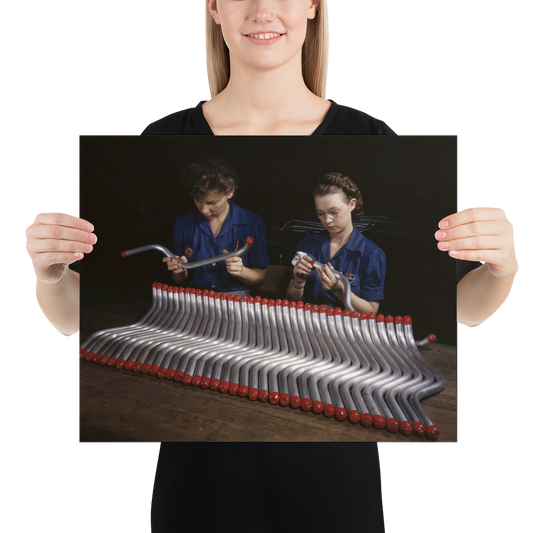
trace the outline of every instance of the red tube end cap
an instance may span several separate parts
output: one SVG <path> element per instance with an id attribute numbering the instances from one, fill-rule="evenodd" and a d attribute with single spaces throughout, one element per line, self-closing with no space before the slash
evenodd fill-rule
<path id="1" fill-rule="evenodd" d="M 345 309 L 343 313 L 343 316 L 346 317 L 350 317 L 352 312 L 348 309 Z"/>
<path id="2" fill-rule="evenodd" d="M 397 433 L 399 430 L 399 423 L 393 418 L 388 418 L 386 422 L 386 428 L 389 432 L 393 433 Z"/>
<path id="3" fill-rule="evenodd" d="M 419 437 L 423 437 L 425 434 L 425 427 L 421 422 L 417 421 L 413 423 L 413 434 Z"/>
<path id="4" fill-rule="evenodd" d="M 326 309 L 325 305 L 320 305 L 319 309 L 319 313 L 326 313 L 327 311 L 327 307 Z"/>
<path id="5" fill-rule="evenodd" d="M 387 324 L 392 323 L 394 323 L 394 317 L 391 315 L 387 315 L 386 318 L 386 322 Z"/>
<path id="6" fill-rule="evenodd" d="M 239 387 L 238 383 L 234 383 L 231 383 L 228 390 L 229 394 L 233 396 L 237 394 L 239 391 Z"/>
<path id="7" fill-rule="evenodd" d="M 429 334 L 427 338 L 428 342 L 433 343 L 437 341 L 437 336 L 434 334 Z"/>
<path id="8" fill-rule="evenodd" d="M 292 396 L 290 400 L 290 403 L 291 407 L 295 409 L 300 407 L 302 404 L 302 402 L 299 396 Z"/>
<path id="9" fill-rule="evenodd" d="M 250 389 L 248 394 L 248 398 L 253 401 L 257 400 L 259 393 L 258 389 L 254 387 Z"/>
<path id="10" fill-rule="evenodd" d="M 126 251 L 122 251 L 121 254 L 122 257 L 127 257 L 127 253 Z"/>
<path id="11" fill-rule="evenodd" d="M 298 301 L 297 304 L 297 309 L 304 309 L 305 305 L 303 301 Z"/>
<path id="12" fill-rule="evenodd" d="M 336 410 L 335 415 L 337 420 L 342 421 L 343 421 L 347 418 L 348 414 L 345 408 L 343 407 L 338 407 Z"/>
<path id="13" fill-rule="evenodd" d="M 212 379 L 210 385 L 210 389 L 214 391 L 218 390 L 220 386 L 220 380 L 218 379 Z"/>
<path id="14" fill-rule="evenodd" d="M 174 369 L 169 369 L 166 373 L 166 379 L 169 380 L 174 380 L 176 374 L 176 370 Z"/>
<path id="15" fill-rule="evenodd" d="M 185 385 L 187 385 L 191 384 L 192 380 L 192 376 L 188 374 L 185 374 L 182 379 L 182 383 Z"/>
<path id="16" fill-rule="evenodd" d="M 326 404 L 324 407 L 324 415 L 329 418 L 330 418 L 335 415 L 335 407 L 331 404 Z"/>
<path id="17" fill-rule="evenodd" d="M 243 384 L 243 385 L 240 386 L 238 393 L 240 397 L 244 397 L 248 396 L 248 394 L 249 390 L 247 386 Z"/>
<path id="18" fill-rule="evenodd" d="M 310 412 L 313 406 L 313 403 L 310 398 L 304 398 L 301 403 L 301 407 L 304 412 Z"/>
<path id="19" fill-rule="evenodd" d="M 248 245 L 252 245 L 254 241 L 253 237 L 249 236 L 250 237 L 247 237 L 246 241 Z"/>
<path id="20" fill-rule="evenodd" d="M 116 365 L 117 359 L 116 357 L 110 357 L 108 362 L 107 365 L 109 367 L 114 367 Z"/>
<path id="21" fill-rule="evenodd" d="M 439 430 L 437 429 L 435 425 L 432 425 L 427 428 L 426 429 L 426 435 L 429 440 L 435 441 L 439 438 L 440 434 Z"/>
<path id="22" fill-rule="evenodd" d="M 118 359 L 115 366 L 119 369 L 123 369 L 126 364 L 126 361 L 123 359 Z"/>
<path id="23" fill-rule="evenodd" d="M 368 317 L 369 316 L 365 313 L 361 313 L 359 318 L 360 318 L 361 321 L 366 320 Z"/>
<path id="24" fill-rule="evenodd" d="M 363 426 L 368 428 L 369 426 L 370 428 L 373 422 L 373 418 L 369 413 L 365 413 L 361 415 L 360 421 Z"/>
<path id="25" fill-rule="evenodd" d="M 384 315 L 380 314 L 376 317 L 378 323 L 382 323 L 385 322 L 385 318 Z"/>
<path id="26" fill-rule="evenodd" d="M 100 360 L 100 364 L 102 365 L 106 365 L 108 362 L 110 358 L 108 355 L 103 355 Z"/>
<path id="27" fill-rule="evenodd" d="M 152 365 L 149 371 L 149 375 L 152 376 L 156 376 L 158 371 L 160 367 L 157 365 Z"/>
<path id="28" fill-rule="evenodd" d="M 359 318 L 359 316 L 360 316 L 358 312 L 354 310 L 351 314 L 351 318 L 354 319 Z"/>
<path id="29" fill-rule="evenodd" d="M 280 397 L 279 393 L 276 391 L 274 391 L 270 393 L 268 399 L 270 403 L 274 405 L 279 403 Z"/>
<path id="30" fill-rule="evenodd" d="M 227 393 L 230 385 L 228 381 L 222 381 L 220 385 L 219 390 L 222 393 Z"/>
<path id="31" fill-rule="evenodd" d="M 196 387 L 200 386 L 202 380 L 202 376 L 198 375 L 195 375 L 192 379 L 191 384 Z"/>
<path id="32" fill-rule="evenodd" d="M 395 319 L 395 324 L 400 325 L 398 324 L 403 324 L 403 317 L 401 316 L 396 316 Z"/>
<path id="33" fill-rule="evenodd" d="M 204 389 L 210 388 L 209 387 L 211 383 L 211 379 L 208 377 L 204 377 L 201 382 L 200 386 Z"/>
<path id="34" fill-rule="evenodd" d="M 258 397 L 260 401 L 265 402 L 267 401 L 269 396 L 268 391 L 264 390 L 259 391 Z"/>
<path id="35" fill-rule="evenodd" d="M 350 422 L 355 424 L 359 422 L 361 418 L 360 413 L 356 410 L 351 410 L 348 414 L 348 419 Z"/>
<path id="36" fill-rule="evenodd" d="M 373 417 L 373 424 L 376 429 L 382 429 L 385 427 L 386 423 L 386 422 L 383 416 L 378 414 Z"/>
<path id="37" fill-rule="evenodd" d="M 132 370 L 133 370 L 134 373 L 138 373 L 141 371 L 143 364 L 142 362 L 136 362 L 133 366 Z"/>
<path id="38" fill-rule="evenodd" d="M 184 374 L 184 372 L 180 370 L 181 371 L 177 371 L 174 377 L 174 381 L 177 382 L 181 382 L 183 378 Z"/>
<path id="39" fill-rule="evenodd" d="M 157 372 L 157 376 L 159 379 L 163 379 L 166 375 L 167 370 L 166 368 L 162 368 Z"/>
<path id="40" fill-rule="evenodd" d="M 148 374 L 151 368 L 151 365 L 149 363 L 145 363 L 142 368 L 141 371 L 141 373 L 145 375 Z"/>
<path id="41" fill-rule="evenodd" d="M 324 405 L 319 401 L 314 401 L 312 405 L 312 409 L 315 414 L 320 414 L 322 413 L 324 409 Z"/>
<path id="42" fill-rule="evenodd" d="M 128 371 L 129 371 L 130 369 L 131 371 L 135 364 L 135 361 L 129 360 L 125 363 L 124 368 L 124 369 Z"/>
<path id="43" fill-rule="evenodd" d="M 402 435 L 408 437 L 412 434 L 413 429 L 411 424 L 407 421 L 402 421 L 400 424 L 400 430 L 399 430 Z"/>
<path id="44" fill-rule="evenodd" d="M 285 393 L 284 393 L 280 395 L 280 397 L 279 401 L 280 405 L 285 407 L 288 406 L 291 401 L 289 394 Z"/>
<path id="45" fill-rule="evenodd" d="M 405 316 L 403 321 L 404 325 L 412 325 L 412 318 L 409 316 Z"/>
<path id="46" fill-rule="evenodd" d="M 333 316 L 335 314 L 335 310 L 332 308 L 328 308 L 327 311 L 327 316 Z"/>
<path id="47" fill-rule="evenodd" d="M 103 356 L 103 354 L 99 353 L 98 353 L 93 357 L 92 362 L 96 364 L 100 362 L 100 360 Z"/>
<path id="48" fill-rule="evenodd" d="M 343 313 L 343 311 L 340 307 L 336 307 L 334 311 L 335 316 L 339 315 L 340 317 Z"/>
<path id="49" fill-rule="evenodd" d="M 407 420 L 402 421 L 404 422 L 400 422 L 400 433 L 405 437 L 409 437 L 413 431 L 413 426 L 407 422 Z"/>
<path id="50" fill-rule="evenodd" d="M 368 315 L 368 319 L 373 320 L 377 319 L 376 318 L 376 314 L 373 312 L 372 312 Z"/>
<path id="51" fill-rule="evenodd" d="M 95 356 L 94 352 L 90 352 L 86 354 L 85 359 L 90 362 Z"/>

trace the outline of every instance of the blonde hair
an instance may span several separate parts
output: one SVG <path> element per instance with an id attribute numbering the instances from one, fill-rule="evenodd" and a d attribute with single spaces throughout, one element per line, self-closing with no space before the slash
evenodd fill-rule
<path id="1" fill-rule="evenodd" d="M 328 26 L 326 0 L 319 0 L 315 17 L 307 21 L 307 33 L 302 49 L 302 73 L 304 81 L 309 90 L 321 98 L 325 98 L 325 93 L 327 73 L 328 51 Z M 214 21 L 206 3 L 206 44 L 207 68 L 211 97 L 217 96 L 228 84 L 230 75 L 230 63 L 229 50 L 225 43 L 220 25 Z"/>

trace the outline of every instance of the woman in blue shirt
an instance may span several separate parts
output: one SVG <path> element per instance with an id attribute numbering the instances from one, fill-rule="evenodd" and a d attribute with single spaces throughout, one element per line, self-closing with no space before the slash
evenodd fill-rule
<path id="1" fill-rule="evenodd" d="M 317 216 L 330 235 L 309 235 L 300 242 L 297 250 L 305 253 L 294 267 L 292 279 L 287 290 L 287 297 L 293 300 L 303 300 L 310 303 L 338 306 L 344 302 L 344 285 L 332 274 L 332 269 L 342 272 L 349 278 L 351 286 L 351 303 L 354 309 L 362 313 L 378 312 L 379 302 L 384 298 L 385 264 L 385 253 L 375 244 L 363 235 L 353 226 L 352 217 L 359 219 L 363 214 L 363 203 L 360 191 L 351 179 L 339 173 L 331 172 L 319 178 L 313 191 Z M 313 259 L 323 264 L 324 268 L 315 269 L 312 264 Z"/>
<path id="2" fill-rule="evenodd" d="M 179 286 L 191 284 L 198 289 L 210 289 L 228 293 L 249 294 L 247 287 L 261 285 L 265 282 L 266 270 L 269 260 L 265 246 L 266 242 L 266 228 L 260 216 L 242 208 L 230 200 L 234 195 L 239 185 L 239 179 L 233 168 L 220 157 L 205 158 L 201 163 L 189 165 L 182 174 L 182 181 L 185 189 L 189 190 L 197 209 L 187 214 L 177 217 L 174 227 L 174 232 L 172 252 L 180 258 L 180 262 L 167 258 L 162 259 L 172 273 L 174 283 Z M 181 263 L 199 260 L 223 254 L 242 246 L 250 235 L 255 240 L 250 249 L 241 256 L 230 258 L 223 262 L 213 263 L 193 269 L 183 269 Z"/>

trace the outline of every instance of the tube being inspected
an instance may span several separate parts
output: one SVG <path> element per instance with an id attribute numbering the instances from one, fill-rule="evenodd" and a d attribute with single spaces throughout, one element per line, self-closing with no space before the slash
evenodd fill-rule
<path id="1" fill-rule="evenodd" d="M 226 260 L 233 257 L 237 257 L 242 255 L 250 248 L 253 243 L 253 237 L 249 236 L 243 246 L 234 251 L 209 258 L 202 259 L 197 261 L 182 263 L 172 252 L 162 245 L 156 244 L 145 245 L 127 250 L 121 253 L 122 257 L 126 257 L 151 250 L 156 250 L 162 252 L 167 257 L 169 257 L 180 263 L 180 267 L 186 269 L 191 269 Z"/>

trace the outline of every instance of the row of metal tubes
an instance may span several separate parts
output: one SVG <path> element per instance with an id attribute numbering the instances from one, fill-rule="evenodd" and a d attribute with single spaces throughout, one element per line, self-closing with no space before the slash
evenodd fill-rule
<path id="1" fill-rule="evenodd" d="M 119 332 L 127 330 L 139 329 L 141 328 L 150 322 L 156 317 L 162 306 L 161 293 L 157 288 L 161 289 L 162 285 L 154 282 L 152 285 L 152 306 L 144 316 L 137 322 L 131 325 L 123 326 L 99 331 L 95 332 L 86 339 L 82 345 L 82 348 L 88 351 L 94 351 L 93 348 L 96 344 L 97 340 L 103 336 L 105 336 L 115 332 Z"/>
<path id="2" fill-rule="evenodd" d="M 182 374 L 203 376 L 208 379 L 213 375 L 217 379 L 250 388 L 260 388 L 272 394 L 280 393 L 298 399 L 309 397 L 313 403 L 320 402 L 365 413 L 414 422 L 419 419 L 428 426 L 431 422 L 420 405 L 420 399 L 441 389 L 444 381 L 439 372 L 428 363 L 416 347 L 410 326 L 410 348 L 401 331 L 386 335 L 382 324 L 376 328 L 375 320 L 363 321 L 338 316 L 327 321 L 324 313 L 311 313 L 298 309 L 295 316 L 285 307 L 269 305 L 267 314 L 260 311 L 266 302 L 255 301 L 253 305 L 236 305 L 230 300 L 199 297 L 190 293 L 181 296 L 182 312 L 172 320 L 163 314 L 156 313 L 160 320 L 151 322 L 150 332 L 144 332 L 140 339 L 129 336 L 131 331 L 120 335 L 130 348 L 121 351 L 123 362 L 131 360 L 137 363 L 146 363 L 155 368 L 162 362 L 162 374 L 180 368 Z M 171 306 L 165 296 L 160 308 L 175 312 L 180 309 L 180 297 L 173 293 L 175 306 Z M 415 359 L 404 363 L 391 346 L 391 341 Z M 161 337 L 164 329 L 157 324 L 176 326 L 176 330 Z M 117 349 L 117 332 L 113 330 L 111 347 Z M 258 332 L 257 340 L 246 337 L 246 328 L 249 333 Z M 352 328 L 343 326 L 342 320 L 352 322 Z M 165 354 L 162 349 L 174 344 L 173 349 Z M 410 395 L 416 409 L 411 408 L 408 399 Z M 202 372 L 207 358 L 208 362 L 206 372 Z M 424 377 L 415 360 L 425 371 Z M 175 346 L 175 340 L 181 340 L 180 346 Z M 277 324 L 277 328 L 270 325 L 269 320 Z M 225 364 L 225 369 L 221 376 L 219 371 Z M 132 348 L 141 339 L 143 344 Z M 249 328 L 249 322 L 255 323 L 255 327 Z M 157 354 L 152 349 L 159 346 Z M 215 320 L 211 320 L 215 308 Z M 247 311 L 239 315 L 241 308 Z"/>

